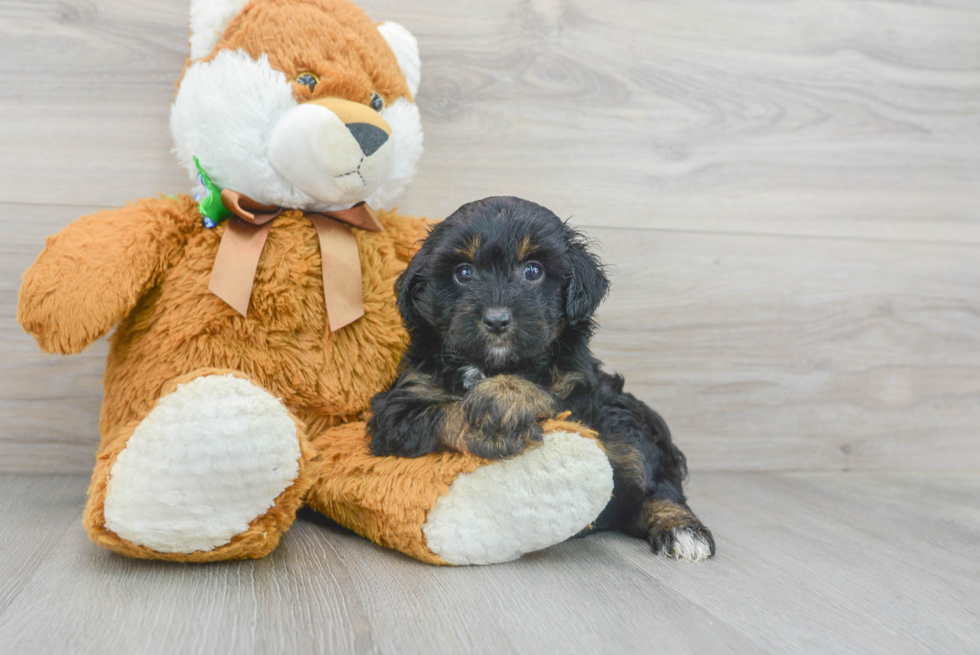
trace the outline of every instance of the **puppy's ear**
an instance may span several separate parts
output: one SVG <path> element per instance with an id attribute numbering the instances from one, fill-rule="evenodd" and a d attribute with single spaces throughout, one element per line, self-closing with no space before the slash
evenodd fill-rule
<path id="1" fill-rule="evenodd" d="M 423 320 L 415 305 L 416 295 L 420 290 L 423 281 L 422 276 L 422 268 L 425 255 L 423 246 L 413 257 L 405 271 L 400 275 L 395 284 L 395 289 L 397 296 L 397 306 L 407 329 L 412 330 L 419 326 L 420 322 Z"/>
<path id="2" fill-rule="evenodd" d="M 599 259 L 589 250 L 587 239 L 577 231 L 567 228 L 569 232 L 569 243 L 568 256 L 572 267 L 567 289 L 566 304 L 567 317 L 571 325 L 590 319 L 609 291 L 609 283 Z"/>

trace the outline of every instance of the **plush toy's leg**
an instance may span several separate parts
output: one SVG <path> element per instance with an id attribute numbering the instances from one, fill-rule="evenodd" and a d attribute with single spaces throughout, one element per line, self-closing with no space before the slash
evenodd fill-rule
<path id="1" fill-rule="evenodd" d="M 588 526 L 608 503 L 613 489 L 612 469 L 594 434 L 579 424 L 555 421 L 546 423 L 544 444 L 512 459 L 491 461 L 464 454 L 443 452 L 417 458 L 377 457 L 370 455 L 363 422 L 335 427 L 312 439 L 320 458 L 317 478 L 307 499 L 309 505 L 341 524 L 386 547 L 393 548 L 425 562 L 440 564 L 487 564 L 504 562 L 566 540 Z"/>
<path id="2" fill-rule="evenodd" d="M 289 528 L 312 481 L 311 461 L 313 453 L 302 427 L 279 400 L 238 372 L 207 370 L 176 379 L 142 422 L 115 428 L 105 435 L 91 483 L 84 522 L 91 539 L 106 548 L 132 557 L 194 562 L 263 557 L 276 546 L 282 533 Z"/>

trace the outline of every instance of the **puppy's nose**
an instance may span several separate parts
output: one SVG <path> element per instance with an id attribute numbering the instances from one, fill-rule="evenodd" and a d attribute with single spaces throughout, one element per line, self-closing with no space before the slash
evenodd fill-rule
<path id="1" fill-rule="evenodd" d="M 509 329 L 513 318 L 512 313 L 506 309 L 491 309 L 486 311 L 483 317 L 483 323 L 493 334 L 501 334 Z"/>
<path id="2" fill-rule="evenodd" d="M 362 122 L 348 124 L 347 127 L 356 140 L 365 156 L 369 157 L 381 147 L 388 140 L 388 134 L 377 126 Z"/>

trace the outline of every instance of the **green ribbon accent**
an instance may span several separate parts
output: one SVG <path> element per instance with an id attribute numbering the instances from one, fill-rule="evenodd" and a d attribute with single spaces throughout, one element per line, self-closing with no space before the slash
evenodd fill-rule
<path id="1" fill-rule="evenodd" d="M 200 182 L 205 188 L 205 194 L 199 198 L 199 211 L 203 218 L 205 227 L 212 228 L 229 217 L 232 213 L 224 205 L 221 199 L 221 189 L 215 185 L 201 166 L 197 157 L 195 155 L 194 160 Z"/>

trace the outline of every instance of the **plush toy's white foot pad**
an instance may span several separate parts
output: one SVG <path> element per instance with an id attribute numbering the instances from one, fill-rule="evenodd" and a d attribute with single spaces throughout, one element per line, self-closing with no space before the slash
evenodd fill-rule
<path id="1" fill-rule="evenodd" d="M 609 502 L 613 488 L 612 469 L 606 456 L 595 441 L 574 433 L 556 431 L 545 435 L 542 445 L 515 458 L 492 463 L 469 473 L 461 474 L 430 511 L 423 529 L 428 548 L 451 564 L 489 564 L 513 560 L 525 553 L 542 549 L 572 537 L 593 521 Z"/>
<path id="2" fill-rule="evenodd" d="M 300 451 L 296 425 L 280 401 L 246 380 L 230 375 L 199 377 L 162 398 L 135 431 L 111 468 L 104 509 L 105 526 L 124 539 L 163 553 L 188 553 L 213 550 L 247 529 L 252 520 L 268 512 L 277 497 L 297 479 L 299 469 Z"/>

